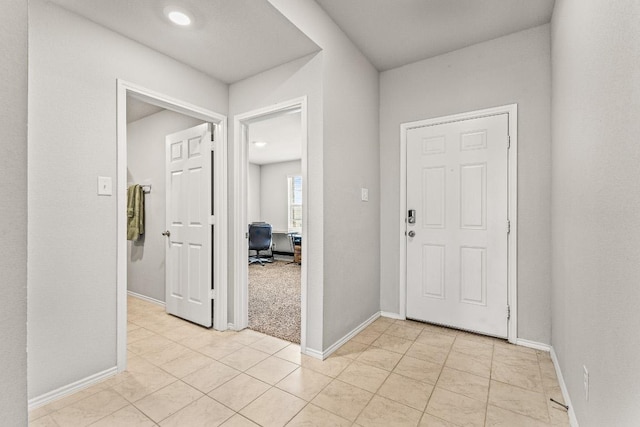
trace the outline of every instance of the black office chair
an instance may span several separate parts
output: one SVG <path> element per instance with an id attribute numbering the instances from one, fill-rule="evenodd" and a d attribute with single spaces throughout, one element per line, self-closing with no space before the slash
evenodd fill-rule
<path id="1" fill-rule="evenodd" d="M 271 251 L 272 243 L 272 225 L 265 223 L 253 223 L 249 225 L 249 251 L 255 251 L 255 255 L 249 255 L 249 264 L 260 263 L 263 267 L 265 262 L 269 263 L 273 262 L 273 252 Z M 267 250 L 271 252 L 267 255 L 260 255 L 260 251 L 267 251 Z"/>

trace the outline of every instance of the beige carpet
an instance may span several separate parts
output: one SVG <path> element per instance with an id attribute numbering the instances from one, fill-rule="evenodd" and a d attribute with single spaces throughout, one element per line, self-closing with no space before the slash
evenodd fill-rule
<path id="1" fill-rule="evenodd" d="M 249 302 L 248 313 L 250 329 L 296 343 L 300 343 L 301 307 L 300 300 L 301 296 L 300 287 L 301 274 L 300 265 L 279 261 L 263 266 L 256 264 L 249 265 Z"/>

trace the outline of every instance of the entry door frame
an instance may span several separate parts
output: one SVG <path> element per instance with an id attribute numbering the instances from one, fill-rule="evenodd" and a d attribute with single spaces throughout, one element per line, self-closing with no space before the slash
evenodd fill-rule
<path id="1" fill-rule="evenodd" d="M 406 224 L 407 210 L 407 164 L 406 160 L 407 150 L 407 132 L 412 129 L 504 114 L 508 114 L 509 147 L 508 152 L 508 216 L 510 230 L 508 237 L 507 284 L 507 301 L 510 313 L 507 330 L 508 341 L 515 344 L 517 340 L 517 320 L 518 316 L 517 297 L 517 142 L 517 103 L 502 106 L 411 122 L 403 123 L 400 126 L 401 151 L 400 156 L 400 215 L 399 228 L 400 244 L 399 251 L 400 255 L 399 282 L 399 317 L 406 320 L 407 270 Z"/>
<path id="2" fill-rule="evenodd" d="M 116 285 L 116 317 L 117 321 L 116 352 L 118 373 L 126 370 L 127 354 L 127 242 L 126 238 L 127 224 L 126 210 L 127 204 L 127 135 L 126 100 L 128 95 L 150 104 L 209 122 L 215 125 L 215 161 L 213 167 L 215 174 L 213 186 L 215 196 L 216 226 L 212 248 L 214 254 L 212 279 L 215 286 L 214 299 L 214 329 L 227 330 L 227 214 L 228 210 L 227 193 L 227 117 L 215 112 L 117 78 L 117 144 L 116 207 L 117 211 L 116 262 L 117 266 Z"/>
<path id="3" fill-rule="evenodd" d="M 307 222 L 308 214 L 308 172 L 307 147 L 308 143 L 307 102 L 307 96 L 297 98 L 257 109 L 234 116 L 234 140 L 233 145 L 234 169 L 233 173 L 234 181 L 234 216 L 235 220 L 233 236 L 235 250 L 233 255 L 234 287 L 234 322 L 232 326 L 234 330 L 242 330 L 248 326 L 248 241 L 247 236 L 248 212 L 248 152 L 246 128 L 253 121 L 286 113 L 290 111 L 300 110 L 301 114 L 302 154 L 301 164 L 302 174 L 302 192 L 303 200 L 302 213 L 303 217 L 302 230 L 302 254 L 308 254 Z M 307 304 L 307 263 L 303 260 L 301 267 L 301 330 L 300 345 L 302 354 L 306 354 Z"/>

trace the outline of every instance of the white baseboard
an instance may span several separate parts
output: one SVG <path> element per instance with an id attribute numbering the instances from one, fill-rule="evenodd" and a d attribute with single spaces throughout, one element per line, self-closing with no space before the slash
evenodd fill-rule
<path id="1" fill-rule="evenodd" d="M 551 346 L 547 344 L 537 342 L 519 338 L 517 338 L 515 344 L 517 345 L 526 347 L 542 351 L 550 352 L 551 348 Z"/>
<path id="2" fill-rule="evenodd" d="M 328 357 L 339 348 L 360 332 L 373 322 L 380 317 L 381 313 L 380 312 L 376 312 L 369 318 L 362 323 L 344 336 L 332 345 L 322 352 L 322 361 Z"/>
<path id="3" fill-rule="evenodd" d="M 33 398 L 28 401 L 28 409 L 32 410 L 45 405 L 51 402 L 62 398 L 89 387 L 93 385 L 117 374 L 117 367 L 113 367 L 90 376 L 67 385 Z"/>
<path id="4" fill-rule="evenodd" d="M 380 313 L 382 317 L 385 317 L 398 320 L 406 320 L 405 318 L 396 313 L 382 311 L 381 313 Z"/>
<path id="5" fill-rule="evenodd" d="M 301 352 L 306 355 L 312 357 L 316 359 L 322 360 L 324 359 L 323 354 L 323 352 L 316 350 L 308 348 L 305 348 L 303 351 L 301 348 Z"/>
<path id="6" fill-rule="evenodd" d="M 235 324 L 231 323 L 228 323 L 227 327 L 229 330 L 236 331 L 236 329 Z"/>
<path id="7" fill-rule="evenodd" d="M 571 427 L 579 427 L 579 426 L 574 410 L 563 376 L 560 367 L 558 358 L 552 345 L 550 348 L 550 355 L 553 363 L 564 400 L 565 404 L 569 406 L 568 413 L 569 419 Z"/>
<path id="8" fill-rule="evenodd" d="M 148 302 L 164 307 L 166 306 L 165 302 L 156 299 L 140 294 L 136 293 L 132 291 L 127 291 L 128 295 Z"/>

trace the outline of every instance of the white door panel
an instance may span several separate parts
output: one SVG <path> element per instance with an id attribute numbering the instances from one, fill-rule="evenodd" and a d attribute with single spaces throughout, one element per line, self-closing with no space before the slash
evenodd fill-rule
<path id="1" fill-rule="evenodd" d="M 411 129 L 407 131 L 407 209 L 415 209 L 415 223 L 407 223 L 407 317 L 502 337 L 507 337 L 507 268 L 508 114 L 497 115 Z"/>
<path id="2" fill-rule="evenodd" d="M 167 156 L 166 160 L 167 194 L 166 213 L 167 229 L 169 233 L 166 251 L 166 312 L 208 327 L 212 327 L 212 309 L 210 296 L 211 282 L 211 262 L 212 258 L 211 235 L 209 220 L 211 209 L 211 129 L 209 124 L 203 124 L 166 137 Z"/>

